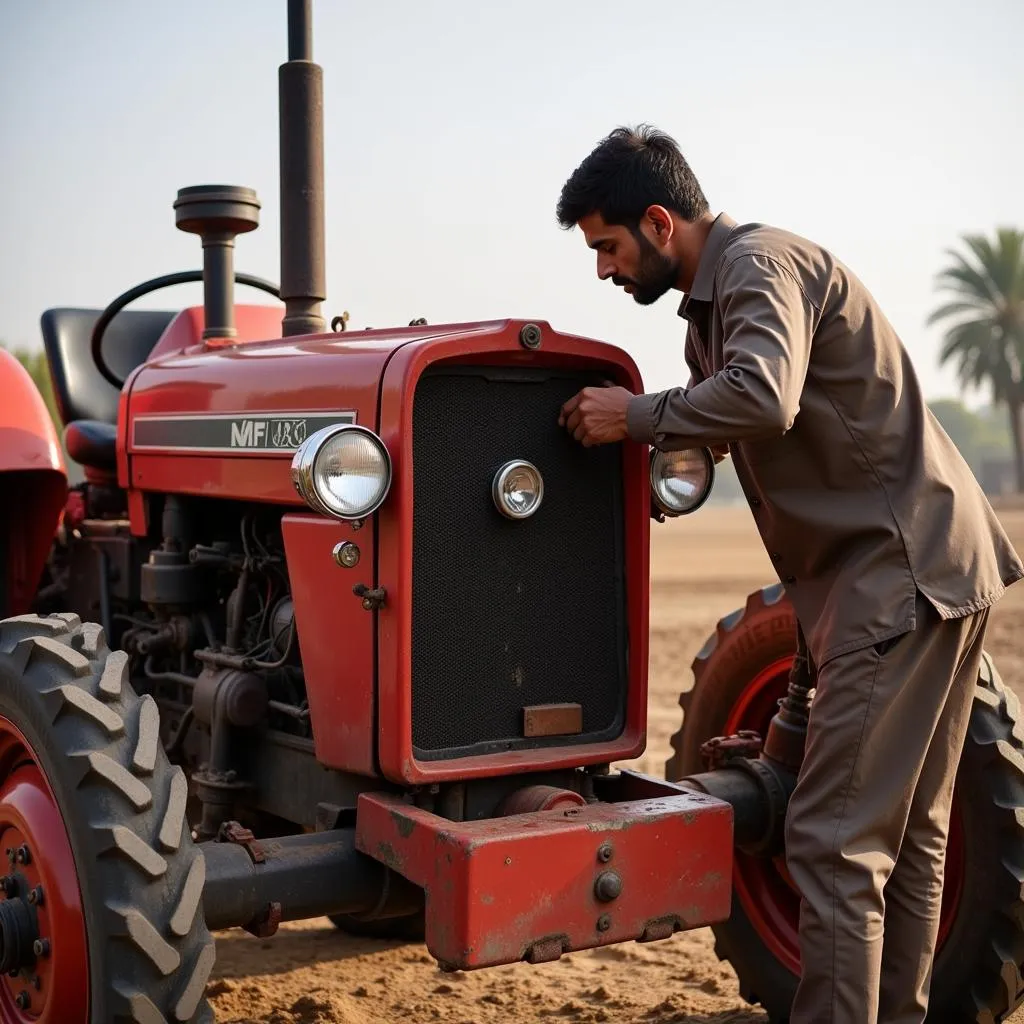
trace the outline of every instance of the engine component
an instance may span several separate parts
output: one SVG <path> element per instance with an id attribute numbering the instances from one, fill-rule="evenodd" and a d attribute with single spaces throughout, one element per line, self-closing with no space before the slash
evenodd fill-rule
<path id="1" fill-rule="evenodd" d="M 583 796 L 575 791 L 551 786 L 535 785 L 515 790 L 504 799 L 496 812 L 502 816 L 514 815 L 533 812 L 586 806 L 587 801 Z"/>
<path id="2" fill-rule="evenodd" d="M 270 617 L 270 628 L 271 650 L 272 656 L 279 661 L 288 655 L 291 642 L 291 635 L 295 627 L 294 605 L 291 596 L 285 596 L 275 605 Z"/>
<path id="3" fill-rule="evenodd" d="M 255 674 L 231 669 L 223 670 L 204 668 L 197 678 L 193 693 L 193 704 L 196 720 L 212 726 L 220 709 L 228 723 L 236 728 L 251 728 L 263 720 L 267 712 L 268 698 L 267 686 L 263 678 Z"/>

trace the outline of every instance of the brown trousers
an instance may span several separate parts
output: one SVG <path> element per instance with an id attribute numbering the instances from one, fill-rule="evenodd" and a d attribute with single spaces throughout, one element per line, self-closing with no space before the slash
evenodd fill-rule
<path id="1" fill-rule="evenodd" d="M 945 622 L 919 594 L 916 630 L 895 640 L 838 657 L 818 670 L 803 764 L 786 820 L 786 855 L 789 871 L 802 896 L 799 931 L 802 973 L 790 1019 L 791 1024 L 922 1024 L 926 1014 L 939 916 L 952 791 L 968 725 L 989 611 Z"/>

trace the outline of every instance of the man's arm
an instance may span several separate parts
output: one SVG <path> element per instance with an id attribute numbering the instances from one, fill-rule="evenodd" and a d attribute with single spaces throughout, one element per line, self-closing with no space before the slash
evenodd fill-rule
<path id="1" fill-rule="evenodd" d="M 719 288 L 725 335 L 723 369 L 689 388 L 674 388 L 658 393 L 632 397 L 626 410 L 626 425 L 631 438 L 669 451 L 704 445 L 716 448 L 735 441 L 780 437 L 791 427 L 797 413 L 810 359 L 811 340 L 818 312 L 805 295 L 798 281 L 775 261 L 758 253 L 739 256 L 725 269 Z"/>
<path id="2" fill-rule="evenodd" d="M 688 368 L 690 376 L 684 390 L 688 391 L 705 379 L 702 368 L 695 350 L 696 336 L 692 325 L 687 332 L 684 344 L 684 359 Z M 728 445 L 714 445 L 709 447 L 716 465 L 730 455 Z"/>

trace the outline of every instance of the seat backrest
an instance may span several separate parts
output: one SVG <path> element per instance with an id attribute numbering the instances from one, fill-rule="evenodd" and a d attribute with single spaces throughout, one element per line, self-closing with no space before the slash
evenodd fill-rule
<path id="1" fill-rule="evenodd" d="M 64 425 L 82 418 L 116 423 L 120 392 L 99 373 L 91 354 L 91 333 L 102 310 L 78 308 L 55 308 L 44 311 L 41 318 L 43 340 L 53 382 L 57 407 Z M 121 310 L 106 328 L 102 343 L 104 357 L 113 372 L 123 379 L 146 359 L 177 311 Z"/>

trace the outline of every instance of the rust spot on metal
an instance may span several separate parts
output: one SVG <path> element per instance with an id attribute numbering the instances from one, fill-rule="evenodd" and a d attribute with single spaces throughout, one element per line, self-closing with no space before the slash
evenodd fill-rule
<path id="1" fill-rule="evenodd" d="M 530 945 L 526 951 L 523 959 L 532 964 L 556 961 L 570 948 L 568 936 L 562 935 L 556 935 L 539 940 Z"/>
<path id="2" fill-rule="evenodd" d="M 395 809 L 391 815 L 400 836 L 404 839 L 408 839 L 412 834 L 415 829 L 415 824 L 413 820 Z"/>
<path id="3" fill-rule="evenodd" d="M 389 867 L 401 873 L 400 868 L 400 859 L 392 844 L 386 841 L 381 841 L 377 846 L 376 858 Z"/>

